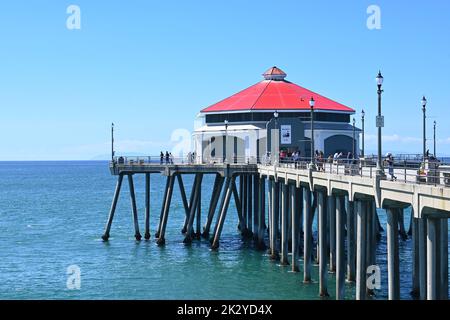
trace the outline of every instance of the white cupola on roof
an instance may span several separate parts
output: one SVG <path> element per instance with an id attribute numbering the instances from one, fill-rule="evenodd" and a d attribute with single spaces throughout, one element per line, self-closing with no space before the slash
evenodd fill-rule
<path id="1" fill-rule="evenodd" d="M 271 80 L 280 81 L 285 79 L 287 75 L 285 72 L 275 66 L 270 68 L 263 74 L 265 80 Z"/>

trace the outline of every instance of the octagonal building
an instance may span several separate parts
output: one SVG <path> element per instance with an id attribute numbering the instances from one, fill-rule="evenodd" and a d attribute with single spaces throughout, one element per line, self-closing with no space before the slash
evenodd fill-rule
<path id="1" fill-rule="evenodd" d="M 233 162 L 259 162 L 269 154 L 272 158 L 279 153 L 289 156 L 293 153 L 299 151 L 302 158 L 309 158 L 311 154 L 311 110 L 309 102 L 312 97 L 315 101 L 314 112 L 314 142 L 315 150 L 323 152 L 325 158 L 336 153 L 342 152 L 346 155 L 354 150 L 357 157 L 359 153 L 359 129 L 353 127 L 350 123 L 350 116 L 355 113 L 354 109 L 286 80 L 287 74 L 275 66 L 268 69 L 263 75 L 263 80 L 235 94 L 201 110 L 201 115 L 204 119 L 204 125 L 194 131 L 193 135 L 194 151 L 196 155 L 197 162 L 206 163 L 226 161 Z"/>

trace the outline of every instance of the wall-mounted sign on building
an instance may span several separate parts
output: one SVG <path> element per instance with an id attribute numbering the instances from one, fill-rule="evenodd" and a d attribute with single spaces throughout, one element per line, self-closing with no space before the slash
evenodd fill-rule
<path id="1" fill-rule="evenodd" d="M 289 144 L 293 143 L 291 141 L 292 134 L 291 129 L 291 125 L 281 125 L 281 144 Z"/>

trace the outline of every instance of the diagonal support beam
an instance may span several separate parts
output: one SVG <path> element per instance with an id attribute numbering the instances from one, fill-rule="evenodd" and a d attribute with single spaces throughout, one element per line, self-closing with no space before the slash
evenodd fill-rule
<path id="1" fill-rule="evenodd" d="M 160 233 L 161 229 L 161 223 L 163 219 L 164 209 L 165 202 L 167 197 L 167 193 L 169 188 L 170 181 L 170 177 L 167 177 L 166 182 L 165 189 L 163 197 L 163 203 L 161 209 L 159 220 L 158 228 L 156 233 L 155 234 L 155 238 L 159 238 Z"/>
<path id="2" fill-rule="evenodd" d="M 135 237 L 137 241 L 140 241 L 142 237 L 139 230 L 138 217 L 136 201 L 134 186 L 133 178 L 132 174 L 128 174 L 129 187 L 130 191 L 130 195 L 132 210 L 133 218 L 135 233 Z"/>
<path id="3" fill-rule="evenodd" d="M 120 174 L 118 178 L 114 195 L 107 223 L 105 227 L 105 231 L 102 237 L 103 241 L 108 241 L 108 240 L 110 236 L 110 231 L 115 212 L 120 192 L 123 179 L 123 174 Z"/>
<path id="4" fill-rule="evenodd" d="M 215 230 L 214 238 L 211 247 L 213 250 L 218 249 L 219 245 L 219 241 L 226 215 L 230 201 L 232 193 L 232 186 L 234 182 L 235 177 L 233 176 L 233 177 L 229 178 L 231 177 L 226 178 L 225 187 L 225 191 L 222 197 L 220 208 L 220 215 L 219 215 Z"/>
<path id="5" fill-rule="evenodd" d="M 174 184 L 175 180 L 175 176 L 173 175 L 168 177 L 168 185 L 167 189 L 165 193 L 166 197 L 164 201 L 163 212 L 162 220 L 160 222 L 161 230 L 160 228 L 159 236 L 157 242 L 158 245 L 162 245 L 165 244 L 165 233 L 168 217 L 171 202 L 172 198 Z"/>
<path id="6" fill-rule="evenodd" d="M 225 179 L 219 175 L 217 175 L 216 178 L 212 195 L 209 209 L 208 213 L 207 220 L 203 229 L 202 237 L 204 238 L 208 238 L 212 222 L 217 206 Z"/>
<path id="7" fill-rule="evenodd" d="M 199 202 L 199 197 L 203 175 L 204 174 L 198 173 L 195 178 L 193 188 L 193 201 L 190 205 L 190 209 L 188 223 L 187 225 L 185 238 L 183 242 L 188 244 L 192 242 L 193 223 Z"/>

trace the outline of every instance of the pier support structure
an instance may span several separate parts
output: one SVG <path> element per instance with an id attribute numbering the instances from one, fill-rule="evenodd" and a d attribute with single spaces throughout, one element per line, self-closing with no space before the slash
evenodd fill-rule
<path id="1" fill-rule="evenodd" d="M 259 194 L 258 201 L 259 199 L 258 211 L 258 228 L 257 247 L 260 251 L 266 249 L 266 246 L 264 241 L 265 223 L 265 217 L 266 203 L 265 198 L 266 188 L 266 180 L 264 177 L 260 177 L 259 182 Z"/>
<path id="2" fill-rule="evenodd" d="M 336 271 L 336 214 L 336 197 L 333 193 L 327 197 L 328 199 L 327 205 L 329 228 L 329 238 L 328 236 L 329 244 L 329 249 L 330 253 L 329 262 L 329 271 L 333 273 Z"/>
<path id="3" fill-rule="evenodd" d="M 319 294 L 321 297 L 325 297 L 329 296 L 327 286 L 327 263 L 328 259 L 327 254 L 327 215 L 326 208 L 325 204 L 326 198 L 323 191 L 318 191 L 318 218 L 319 226 L 318 224 L 319 232 Z"/>
<path id="4" fill-rule="evenodd" d="M 398 234 L 399 236 L 398 220 L 401 215 L 400 209 L 396 208 L 387 208 L 387 238 L 388 270 L 388 296 L 389 300 L 398 300 L 400 297 L 399 259 L 399 255 Z"/>
<path id="5" fill-rule="evenodd" d="M 279 202 L 280 184 L 278 181 L 273 181 L 272 185 L 271 198 L 272 196 L 271 203 L 271 223 L 270 227 L 271 233 L 271 260 L 278 260 L 279 258 L 278 240 L 279 218 L 279 212 L 280 206 Z"/>
<path id="6" fill-rule="evenodd" d="M 218 249 L 219 245 L 219 241 L 222 230 L 227 212 L 230 201 L 232 194 L 233 184 L 235 180 L 235 176 L 227 177 L 226 180 L 223 194 L 220 206 L 220 213 L 216 224 L 214 236 L 213 241 L 211 247 L 214 250 Z"/>
<path id="7" fill-rule="evenodd" d="M 102 237 L 103 241 L 108 241 L 110 236 L 110 231 L 114 216 L 120 192 L 123 179 L 123 174 L 120 174 L 118 178 L 118 179 L 115 190 L 111 207 L 107 222 L 104 233 Z"/>
<path id="8" fill-rule="evenodd" d="M 139 230 L 138 215 L 137 211 L 136 198 L 135 194 L 133 178 L 132 174 L 128 174 L 129 187 L 130 191 L 131 208 L 132 208 L 133 219 L 135 232 L 135 240 L 140 241 L 142 237 Z"/>
<path id="9" fill-rule="evenodd" d="M 146 173 L 145 176 L 145 231 L 144 236 L 145 240 L 149 240 L 150 238 L 150 173 Z"/>
<path id="10" fill-rule="evenodd" d="M 175 180 L 175 176 L 173 175 L 168 177 L 167 189 L 166 189 L 165 193 L 165 197 L 162 211 L 163 213 L 162 218 L 160 221 L 160 230 L 158 231 L 158 235 L 157 244 L 160 245 L 164 245 L 165 243 L 165 232 L 167 224 L 170 206 L 172 198 L 174 184 Z"/>
<path id="11" fill-rule="evenodd" d="M 294 184 L 290 184 L 290 197 L 291 219 L 291 227 L 292 233 L 291 237 L 292 243 L 291 248 L 292 246 L 292 261 L 291 263 L 293 272 L 299 272 L 298 261 L 299 250 L 300 230 L 300 210 L 298 202 L 299 202 L 301 198 L 301 194 Z"/>
<path id="12" fill-rule="evenodd" d="M 312 225 L 311 202 L 311 196 L 312 198 L 311 191 L 307 188 L 303 188 L 303 207 L 304 241 L 304 248 L 303 252 L 304 258 L 303 257 L 304 263 L 304 270 L 303 283 L 310 283 L 311 281 L 312 254 L 313 239 L 312 230 Z"/>
<path id="13" fill-rule="evenodd" d="M 286 180 L 281 186 L 281 261 L 281 265 L 289 265 L 288 258 L 288 228 L 289 206 L 289 186 Z"/>
<path id="14" fill-rule="evenodd" d="M 346 215 L 347 221 L 346 223 L 347 227 L 347 282 L 354 282 L 356 279 L 356 216 L 354 210 L 354 201 L 347 201 L 347 217 Z"/>
<path id="15" fill-rule="evenodd" d="M 357 245 L 356 243 L 357 251 L 356 260 L 357 264 L 356 271 L 356 300 L 366 300 L 366 250 L 365 246 L 366 238 L 366 230 L 367 202 L 363 200 L 359 200 L 355 202 L 356 206 L 357 222 Z"/>
<path id="16" fill-rule="evenodd" d="M 344 209 L 342 196 L 336 196 L 335 202 L 336 208 L 336 299 L 340 300 L 344 299 L 345 281 L 345 241 L 344 243 L 345 235 L 345 224 Z"/>

